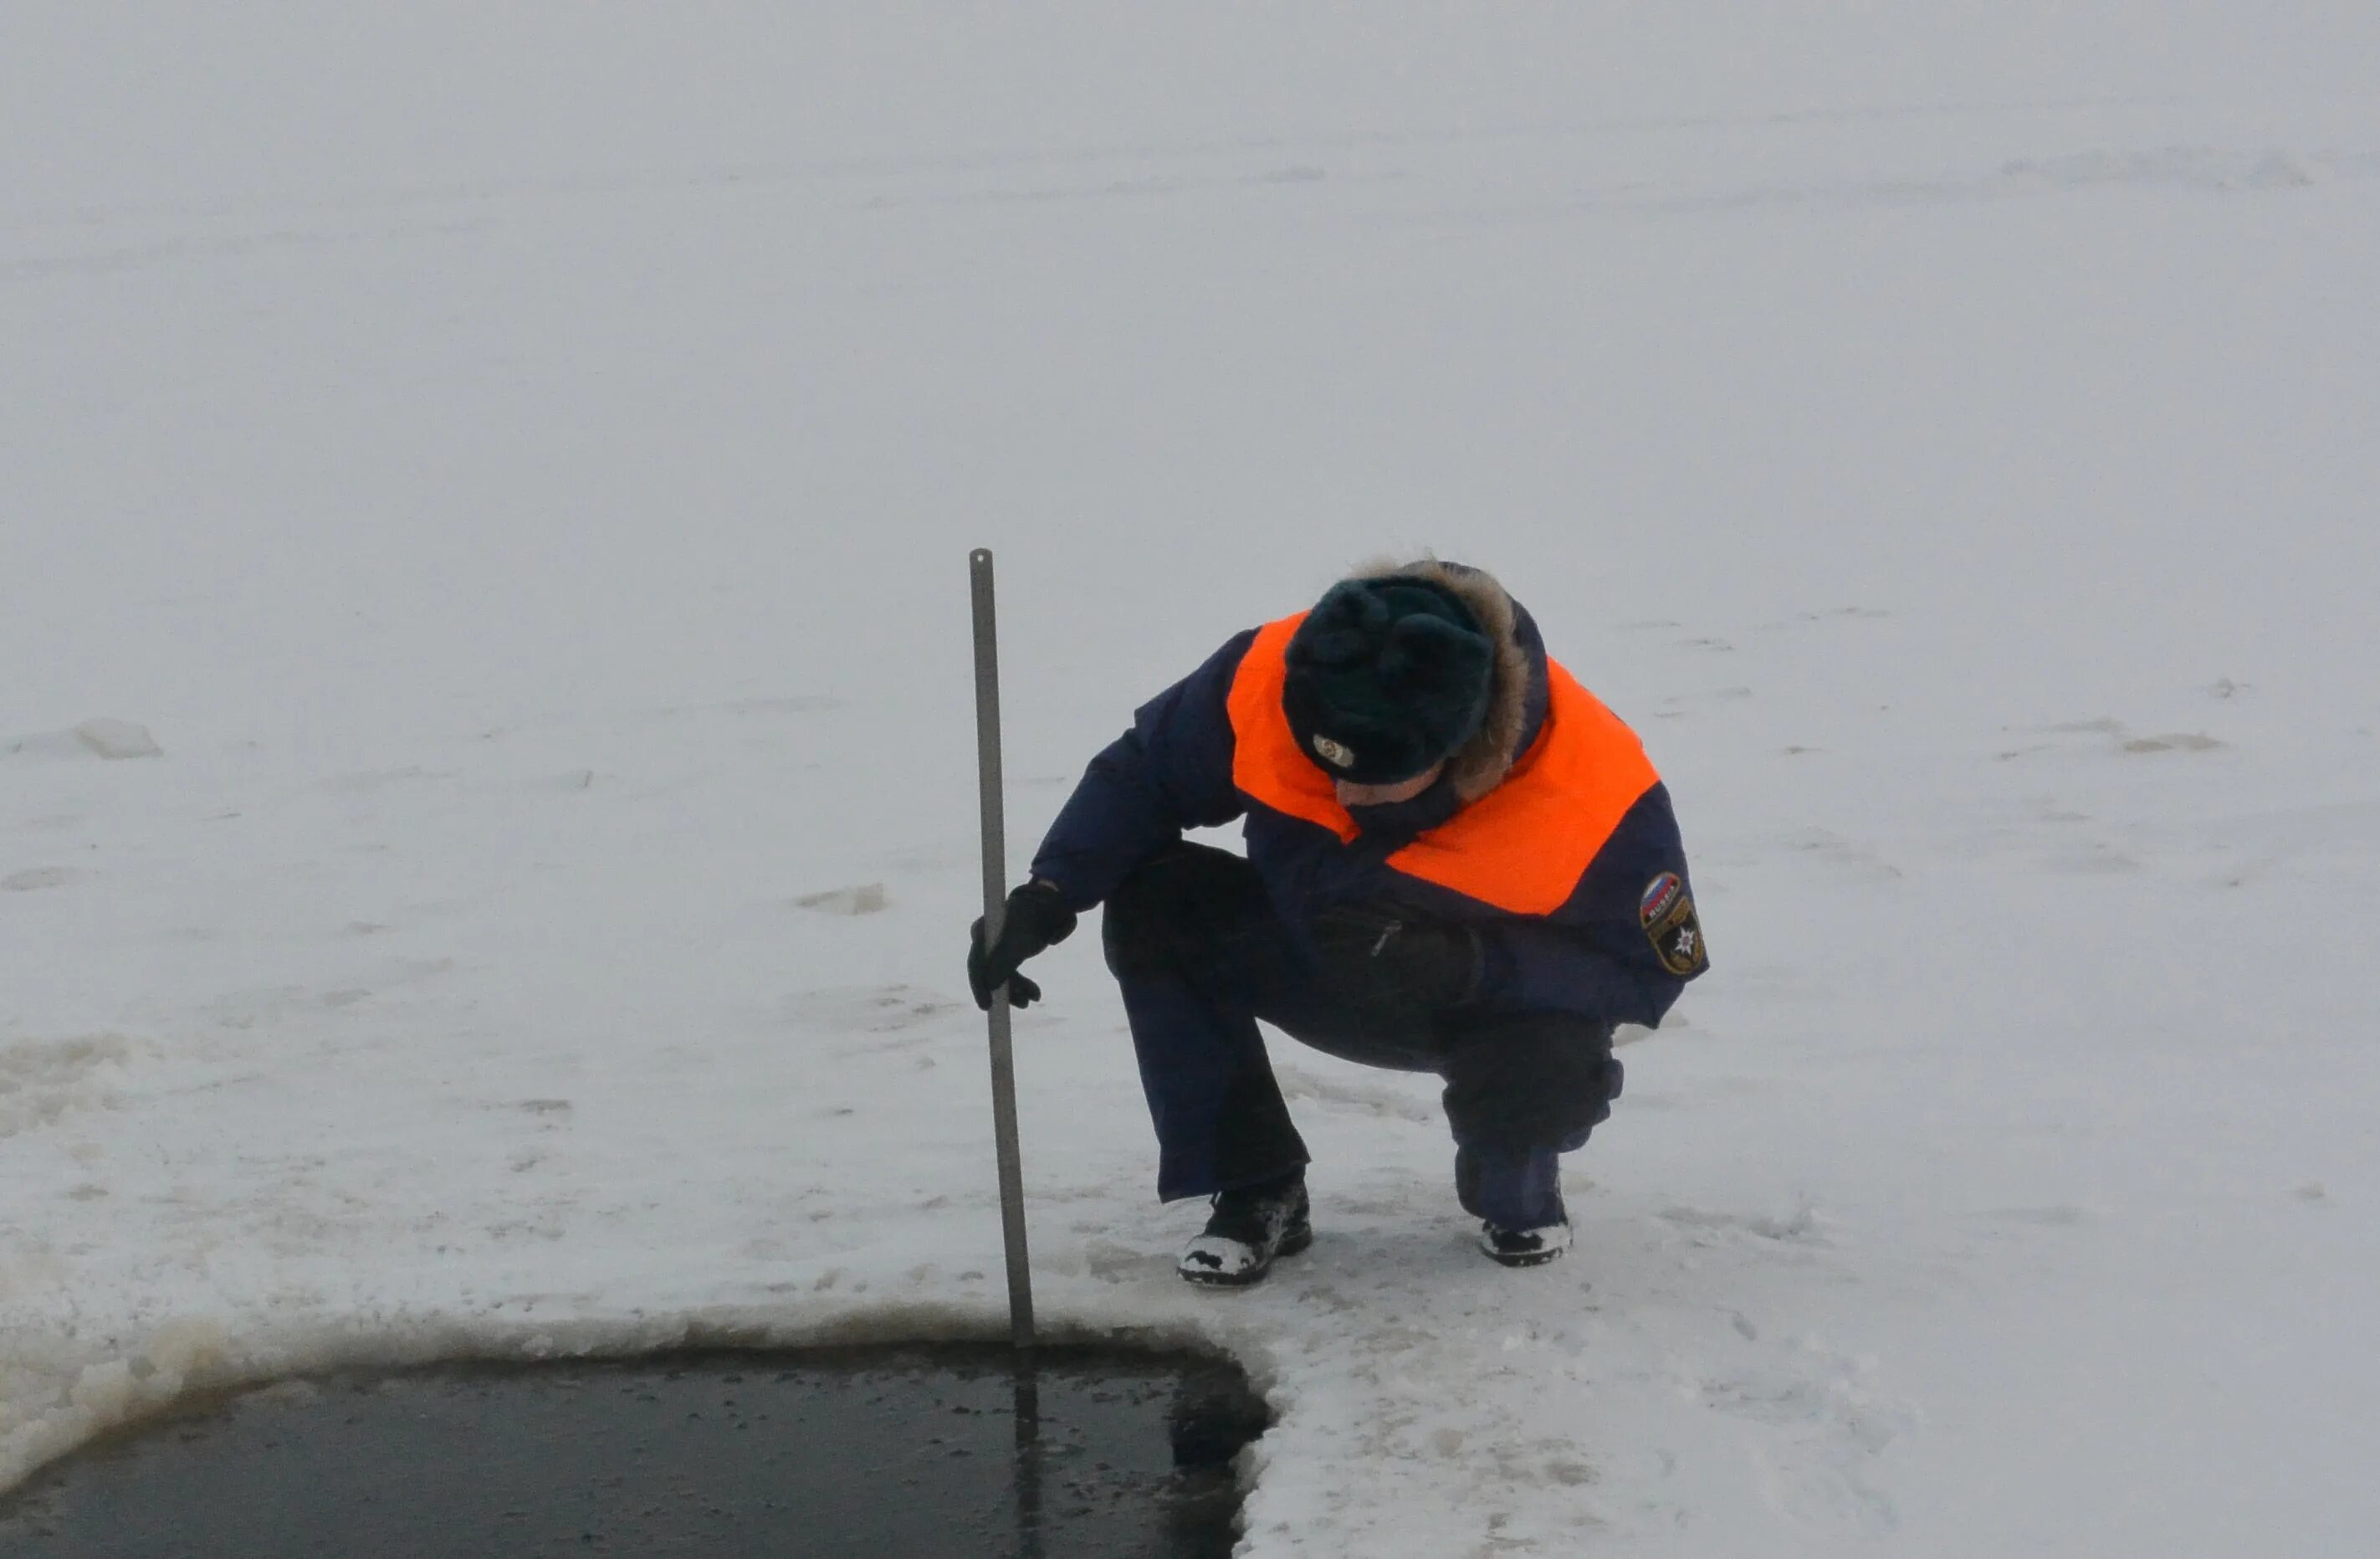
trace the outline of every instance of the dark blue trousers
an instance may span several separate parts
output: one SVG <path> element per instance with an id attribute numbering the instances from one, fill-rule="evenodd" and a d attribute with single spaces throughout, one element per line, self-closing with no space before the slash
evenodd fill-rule
<path id="1" fill-rule="evenodd" d="M 1267 1021 L 1307 1045 L 1360 1064 L 1439 1075 L 1457 1150 L 1457 1195 L 1466 1210 L 1508 1228 L 1534 1227 L 1559 1218 L 1558 1153 L 1582 1146 L 1621 1090 L 1609 1025 L 1574 1014 L 1422 1010 L 1382 985 L 1362 960 L 1335 960 L 1292 935 L 1272 908 L 1257 871 L 1241 857 L 1205 846 L 1178 842 L 1143 860 L 1108 902 L 1102 929 L 1106 956 L 1120 983 L 1160 1148 L 1159 1195 L 1167 1201 L 1269 1182 L 1300 1172 L 1310 1157 L 1281 1095 L 1257 1024 Z"/>

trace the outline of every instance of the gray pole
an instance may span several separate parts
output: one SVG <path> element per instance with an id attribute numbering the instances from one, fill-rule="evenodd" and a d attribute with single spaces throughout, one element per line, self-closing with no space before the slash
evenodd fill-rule
<path id="1" fill-rule="evenodd" d="M 986 944 L 998 939 L 1004 915 L 1006 863 L 992 554 L 986 548 L 970 553 L 972 586 Z M 1019 1352 L 1029 1352 L 1036 1345 L 1015 1105 L 1010 1005 L 1005 983 L 994 992 L 989 1012 L 990 1049 L 997 1158 L 1014 1343 Z"/>

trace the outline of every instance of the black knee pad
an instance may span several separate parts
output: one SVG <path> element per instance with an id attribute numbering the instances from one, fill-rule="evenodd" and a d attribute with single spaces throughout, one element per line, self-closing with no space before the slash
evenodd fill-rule
<path id="1" fill-rule="evenodd" d="M 1102 945 L 1110 970 L 1120 978 L 1175 970 L 1222 937 L 1249 923 L 1252 917 L 1269 913 L 1260 880 L 1244 858 L 1211 846 L 1178 841 L 1153 853 L 1136 866 L 1107 901 L 1102 919 Z"/>
<path id="2" fill-rule="evenodd" d="M 1525 1014 L 1472 1020 L 1450 1035 L 1444 1067 L 1444 1107 L 1457 1141 L 1520 1150 L 1575 1147 L 1608 1116 L 1621 1086 L 1621 1067 L 1611 1053 L 1611 1027 L 1590 1019 L 1564 1014 Z"/>

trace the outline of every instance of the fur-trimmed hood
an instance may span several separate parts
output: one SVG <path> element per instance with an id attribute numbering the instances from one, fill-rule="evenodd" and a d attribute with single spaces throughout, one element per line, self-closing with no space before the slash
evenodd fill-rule
<path id="1" fill-rule="evenodd" d="M 1478 731 L 1448 760 L 1448 776 L 1459 803 L 1469 805 L 1497 787 L 1535 738 L 1543 724 L 1548 700 L 1546 659 L 1542 639 L 1533 619 L 1493 576 L 1481 569 L 1428 557 L 1410 562 L 1381 562 L 1361 567 L 1351 577 L 1369 580 L 1408 577 L 1429 581 L 1454 594 L 1469 609 L 1493 644 L 1495 652 L 1488 710 Z"/>

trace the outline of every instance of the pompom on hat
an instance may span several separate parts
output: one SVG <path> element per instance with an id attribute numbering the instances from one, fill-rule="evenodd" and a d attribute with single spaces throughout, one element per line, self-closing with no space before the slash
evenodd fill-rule
<path id="1" fill-rule="evenodd" d="M 1489 705 L 1497 653 L 1472 611 L 1453 591 L 1431 579 L 1403 575 L 1342 581 L 1327 592 L 1293 634 L 1287 650 L 1283 711 L 1303 750 L 1333 777 L 1362 785 L 1390 785 L 1415 777 L 1457 751 L 1480 727 Z"/>

